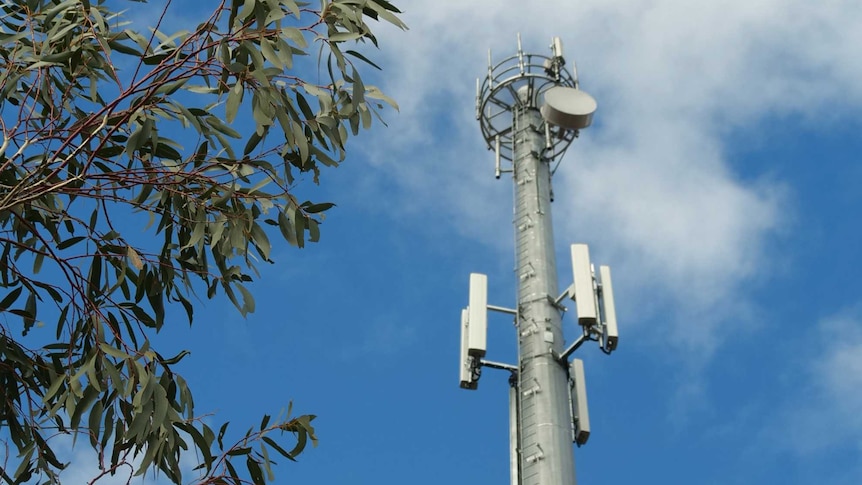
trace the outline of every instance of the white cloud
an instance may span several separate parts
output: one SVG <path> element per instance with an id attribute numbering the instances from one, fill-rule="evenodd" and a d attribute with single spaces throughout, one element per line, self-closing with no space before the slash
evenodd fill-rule
<path id="1" fill-rule="evenodd" d="M 782 182 L 768 180 L 768 165 L 752 169 L 765 177 L 741 179 L 727 154 L 733 141 L 731 135 L 771 119 L 790 119 L 808 126 L 839 119 L 845 109 L 835 109 L 835 103 L 855 107 L 862 101 L 862 91 L 855 81 L 862 70 L 853 38 L 862 36 L 862 8 L 856 1 L 734 0 L 719 2 L 605 0 L 551 1 L 529 5 L 513 1 L 436 2 L 417 0 L 403 6 L 410 32 L 381 34 L 385 71 L 379 84 L 402 104 L 389 129 L 376 131 L 376 139 L 361 144 L 370 148 L 374 167 L 401 185 L 398 207 L 407 215 L 422 214 L 455 225 L 464 234 L 509 253 L 505 241 L 510 240 L 509 184 L 492 180 L 492 155 L 486 151 L 474 116 L 474 80 L 486 67 L 486 48 L 493 48 L 496 60 L 515 51 L 515 32 L 522 34 L 526 51 L 543 51 L 551 35 L 563 36 L 568 60 L 577 60 L 582 87 L 599 99 L 597 121 L 570 150 L 555 181 L 557 241 L 576 240 L 596 244 L 594 252 L 614 267 L 623 315 L 634 325 L 646 309 L 667 319 L 671 341 L 692 351 L 683 355 L 708 355 L 728 334 L 745 326 L 746 301 L 743 290 L 770 263 L 763 246 L 788 221 L 784 211 L 793 204 Z M 731 314 L 727 301 L 735 301 Z"/>
<path id="2" fill-rule="evenodd" d="M 862 407 L 862 313 L 858 309 L 852 313 L 835 316 L 822 321 L 819 326 L 823 355 L 814 356 L 810 379 L 824 400 L 835 413 L 828 413 L 834 422 L 835 427 L 843 430 L 843 434 L 849 433 L 856 437 L 862 451 L 862 416 L 859 412 Z"/>
<path id="3" fill-rule="evenodd" d="M 822 318 L 804 341 L 806 347 L 795 352 L 796 359 L 788 365 L 793 376 L 791 392 L 781 403 L 767 403 L 768 414 L 763 417 L 764 427 L 758 445 L 769 444 L 775 447 L 774 451 L 791 453 L 800 458 L 825 456 L 836 450 L 854 450 L 862 459 L 862 416 L 859 412 L 862 407 L 862 305 Z"/>
<path id="4" fill-rule="evenodd" d="M 88 440 L 84 437 L 79 437 L 77 443 L 73 443 L 72 436 L 59 434 L 50 439 L 51 446 L 59 460 L 68 465 L 59 474 L 60 481 L 65 484 L 124 485 L 167 485 L 171 481 L 160 475 L 156 476 L 153 472 L 153 468 L 143 476 L 134 477 L 133 465 L 137 467 L 143 457 L 143 453 L 131 460 L 131 464 L 119 466 L 114 474 L 104 473 L 100 470 L 98 454 L 90 447 Z M 180 464 L 185 482 L 190 483 L 193 478 L 198 476 L 198 472 L 193 470 L 199 463 L 192 454 L 186 452 L 180 458 Z M 9 464 L 9 470 L 15 470 L 20 462 L 12 458 Z M 35 476 L 30 483 L 41 483 L 46 478 Z M 14 456 L 12 445 L 8 444 L 10 448 L 5 450 L 9 455 Z M 106 456 L 105 460 L 109 467 L 110 458 Z"/>
<path id="5" fill-rule="evenodd" d="M 350 342 L 342 342 L 340 354 L 341 359 L 346 362 L 354 361 L 358 359 L 372 358 L 377 359 L 398 355 L 404 348 L 409 348 L 417 342 L 419 333 L 415 327 L 392 314 L 386 314 L 365 320 L 359 336 Z"/>

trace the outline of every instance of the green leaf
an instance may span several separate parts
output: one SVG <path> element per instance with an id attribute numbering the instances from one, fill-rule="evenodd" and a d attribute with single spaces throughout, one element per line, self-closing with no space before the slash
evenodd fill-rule
<path id="1" fill-rule="evenodd" d="M 188 242 L 183 246 L 183 249 L 193 247 L 199 242 L 202 241 L 206 232 L 207 224 L 206 220 L 197 220 L 194 224 L 194 228 Z"/>
<path id="2" fill-rule="evenodd" d="M 384 0 L 369 0 L 367 6 L 375 12 L 382 18 L 388 22 L 403 30 L 407 30 L 407 26 L 391 12 L 398 12 L 398 9 L 396 8 L 390 3 Z"/>
<path id="3" fill-rule="evenodd" d="M 225 460 L 224 464 L 234 482 L 238 484 L 241 483 L 240 478 L 237 472 L 230 461 L 231 460 Z"/>
<path id="4" fill-rule="evenodd" d="M 350 41 L 359 39 L 363 34 L 360 32 L 337 32 L 329 35 L 329 40 L 334 43 Z"/>
<path id="5" fill-rule="evenodd" d="M 141 190 L 135 198 L 130 201 L 135 205 L 141 205 L 145 203 L 155 187 L 151 184 L 141 184 Z"/>
<path id="6" fill-rule="evenodd" d="M 35 323 L 36 315 L 37 308 L 36 307 L 36 292 L 31 291 L 27 299 L 25 304 L 24 311 L 25 315 L 23 317 L 24 328 L 22 333 L 25 337 Z"/>
<path id="7" fill-rule="evenodd" d="M 352 92 L 353 96 L 353 100 L 354 106 L 358 106 L 365 102 L 365 87 L 357 70 L 354 67 L 352 70 L 353 88 Z"/>
<path id="8" fill-rule="evenodd" d="M 280 69 L 284 69 L 285 66 L 273 47 L 273 42 L 271 42 L 265 38 L 261 38 L 260 43 L 261 52 L 266 59 L 274 66 Z"/>
<path id="9" fill-rule="evenodd" d="M 232 138 L 238 139 L 241 138 L 241 134 L 229 126 L 224 124 L 221 120 L 214 116 L 211 116 L 206 119 L 213 127 L 219 133 L 215 133 L 216 137 L 220 133 Z"/>
<path id="10" fill-rule="evenodd" d="M 152 417 L 152 422 L 154 427 L 163 427 L 165 419 L 166 418 L 169 405 L 165 389 L 161 385 L 155 384 L 152 396 L 154 403 L 154 411 Z"/>
<path id="11" fill-rule="evenodd" d="M 211 470 L 212 468 L 213 457 L 211 451 L 212 440 L 207 440 L 205 436 L 200 433 L 193 425 L 185 423 L 179 422 L 174 424 L 178 428 L 182 430 L 191 436 L 197 448 L 201 454 L 207 471 Z"/>
<path id="12" fill-rule="evenodd" d="M 46 404 L 52 401 L 52 400 L 59 390 L 62 385 L 66 382 L 66 375 L 58 375 L 54 377 L 54 378 L 50 386 L 43 396 L 42 401 Z"/>
<path id="13" fill-rule="evenodd" d="M 19 286 L 8 293 L 3 299 L 0 303 L 0 311 L 4 311 L 8 310 L 11 305 L 15 302 L 20 295 L 24 287 Z"/>
<path id="14" fill-rule="evenodd" d="M 219 92 L 218 88 L 214 88 L 206 86 L 196 85 L 192 85 L 190 86 L 186 86 L 183 88 L 187 91 L 198 94 L 215 94 Z"/>
<path id="15" fill-rule="evenodd" d="M 125 360 L 130 360 L 132 357 L 128 354 L 104 342 L 98 344 L 101 350 L 111 356 Z M 114 385 L 117 386 L 119 382 L 114 382 Z M 116 375 L 119 377 L 119 374 Z"/>
<path id="16" fill-rule="evenodd" d="M 297 92 L 296 95 L 296 99 L 301 111 L 306 118 L 307 119 L 314 119 L 315 117 L 313 112 L 304 96 Z"/>
<path id="17" fill-rule="evenodd" d="M 218 444 L 220 449 L 224 449 L 223 441 L 222 441 L 225 434 L 227 430 L 229 423 L 230 422 L 226 422 L 224 423 L 223 423 L 219 430 L 217 437 Z"/>
<path id="18" fill-rule="evenodd" d="M 361 60 L 373 67 L 379 70 L 382 70 L 381 67 L 374 63 L 366 57 L 360 53 L 353 50 L 346 50 L 345 53 Z"/>
<path id="19" fill-rule="evenodd" d="M 304 214 L 296 213 L 294 217 L 294 224 L 297 246 L 301 248 L 304 247 L 305 230 L 307 222 L 307 218 Z"/>
<path id="20" fill-rule="evenodd" d="M 228 123 L 232 123 L 236 116 L 243 97 L 243 88 L 241 82 L 236 82 L 233 87 L 229 91 L 226 104 L 225 119 Z"/>
<path id="21" fill-rule="evenodd" d="M 385 102 L 395 109 L 399 110 L 398 104 L 391 98 L 382 93 L 378 87 L 372 86 L 366 86 L 366 91 L 365 93 L 368 98 L 377 99 L 381 100 Z"/>
<path id="22" fill-rule="evenodd" d="M 254 13 L 254 8 L 256 4 L 256 0 L 243 0 L 242 8 L 233 20 L 233 28 L 239 29 L 242 23 L 249 17 Z"/>
<path id="23" fill-rule="evenodd" d="M 264 485 L 265 483 L 264 477 L 259 463 L 255 460 L 249 455 L 246 460 L 247 468 L 254 484 L 255 485 Z"/>
<path id="24" fill-rule="evenodd" d="M 174 365 L 180 362 L 185 356 L 190 355 L 191 352 L 187 350 L 183 350 L 175 356 L 171 358 L 167 359 L 161 359 L 161 363 L 164 365 Z"/>
<path id="25" fill-rule="evenodd" d="M 278 215 L 278 222 L 279 228 L 284 238 L 292 245 L 297 245 L 296 236 L 294 232 L 294 226 L 285 212 L 280 211 Z"/>
<path id="26" fill-rule="evenodd" d="M 143 54 L 138 50 L 123 43 L 117 40 L 108 40 L 107 43 L 110 48 L 121 53 L 132 56 L 140 58 Z"/>
<path id="27" fill-rule="evenodd" d="M 63 301 L 63 296 L 53 287 L 49 284 L 43 282 L 35 281 L 31 281 L 34 285 L 48 292 L 51 297 L 55 302 L 60 303 Z M 3 306 L 0 306 L 0 311 L 2 311 Z"/>
<path id="28" fill-rule="evenodd" d="M 291 125 L 294 135 L 296 145 L 299 149 L 301 162 L 304 165 L 308 159 L 309 153 L 309 144 L 302 126 L 298 123 L 292 121 Z"/>
<path id="29" fill-rule="evenodd" d="M 209 141 L 204 140 L 199 146 L 195 154 L 195 161 L 200 163 L 206 160 L 208 155 L 209 149 Z"/>
<path id="30" fill-rule="evenodd" d="M 32 434 L 37 446 L 40 450 L 41 459 L 42 457 L 44 459 L 54 467 L 58 469 L 62 469 L 65 465 L 59 461 L 55 453 L 52 448 L 48 446 L 43 437 L 37 432 Z"/>
<path id="31" fill-rule="evenodd" d="M 38 252 L 34 258 L 33 271 L 34 275 L 39 273 L 44 262 L 45 254 L 44 252 Z"/>
<path id="32" fill-rule="evenodd" d="M 309 240 L 312 242 L 318 242 L 320 238 L 319 225 L 318 221 L 313 219 L 309 218 L 307 222 L 308 222 L 309 236 Z"/>
<path id="33" fill-rule="evenodd" d="M 100 425 L 103 415 L 103 405 L 101 401 L 96 401 L 88 414 L 88 427 L 90 442 L 94 449 L 97 445 L 100 434 Z"/>
<path id="34" fill-rule="evenodd" d="M 265 232 L 259 224 L 255 223 L 252 225 L 250 238 L 258 249 L 263 259 L 268 261 L 271 249 L 271 245 Z"/>
<path id="35" fill-rule="evenodd" d="M 77 403 L 75 411 L 71 417 L 70 426 L 73 430 L 77 430 L 80 424 L 81 419 L 85 412 L 89 410 L 92 404 L 99 395 L 99 391 L 93 386 L 88 386 L 85 390 L 83 396 L 79 402 Z"/>
<path id="36" fill-rule="evenodd" d="M 154 151 L 153 155 L 158 158 L 167 160 L 178 161 L 183 158 L 181 154 L 176 149 L 166 143 L 170 141 L 159 137 L 159 142 Z"/>
<path id="37" fill-rule="evenodd" d="M 142 58 L 143 65 L 154 66 L 159 64 L 163 61 L 168 58 L 174 53 L 169 52 L 163 53 L 147 56 Z"/>
<path id="38" fill-rule="evenodd" d="M 325 211 L 335 206 L 335 203 L 320 203 L 316 204 L 311 204 L 302 208 L 307 213 L 317 213 Z"/>
<path id="39" fill-rule="evenodd" d="M 264 442 L 281 454 L 283 456 L 295 462 L 295 458 L 287 451 L 280 446 L 272 439 L 264 435 L 262 438 Z"/>
<path id="40" fill-rule="evenodd" d="M 181 295 L 177 295 L 177 299 L 185 309 L 190 326 L 193 319 L 194 308 L 192 304 L 189 300 L 185 298 Z"/>
<path id="41" fill-rule="evenodd" d="M 120 145 L 111 144 L 102 147 L 95 152 L 95 156 L 106 159 L 110 159 L 119 155 L 123 153 L 126 148 Z"/>
<path id="42" fill-rule="evenodd" d="M 134 158 L 134 152 L 139 150 L 144 140 L 142 140 L 142 134 L 143 130 L 139 127 L 130 135 L 126 143 L 125 153 L 130 160 Z"/>
<path id="43" fill-rule="evenodd" d="M 249 313 L 253 313 L 255 310 L 255 301 L 251 293 L 242 285 L 236 285 L 242 296 L 243 300 L 243 304 L 241 308 L 241 311 L 244 316 Z"/>
<path id="44" fill-rule="evenodd" d="M 92 299 L 97 299 L 101 294 L 101 282 L 102 262 L 102 258 L 99 254 L 93 256 L 88 279 L 88 296 Z"/>
<path id="45" fill-rule="evenodd" d="M 139 255 L 135 249 L 131 246 L 127 246 L 127 256 L 131 264 L 135 269 L 140 270 L 143 268 L 143 263 Z"/>
<path id="46" fill-rule="evenodd" d="M 264 466 L 267 476 L 267 481 L 274 481 L 275 477 L 271 465 L 274 464 L 270 458 L 267 447 L 263 444 L 260 444 L 260 452 L 263 458 L 262 462 Z"/>
<path id="47" fill-rule="evenodd" d="M 263 138 L 263 137 L 256 132 L 254 132 L 250 137 L 245 146 L 243 152 L 243 156 L 248 156 L 258 145 Z"/>
<path id="48" fill-rule="evenodd" d="M 72 237 L 61 242 L 57 246 L 57 250 L 64 250 L 87 238 L 83 236 L 78 236 L 76 237 Z"/>
<path id="49" fill-rule="evenodd" d="M 297 443 L 293 449 L 289 453 L 290 457 L 295 457 L 299 455 L 305 448 L 307 444 L 308 434 L 305 428 L 299 426 L 295 431 L 297 435 Z"/>
<path id="50" fill-rule="evenodd" d="M 227 455 L 230 456 L 241 456 L 250 454 L 252 450 L 252 448 L 248 447 L 235 447 L 228 451 Z"/>
<path id="51" fill-rule="evenodd" d="M 287 38 L 294 42 L 296 45 L 302 49 L 305 49 L 309 46 L 302 32 L 298 28 L 286 26 L 281 29 L 282 35 Z M 297 19 L 299 16 L 299 12 L 297 9 L 296 13 Z"/>

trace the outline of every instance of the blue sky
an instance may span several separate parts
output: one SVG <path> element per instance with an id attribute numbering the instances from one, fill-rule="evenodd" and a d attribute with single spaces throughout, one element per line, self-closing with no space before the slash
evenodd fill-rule
<path id="1" fill-rule="evenodd" d="M 390 124 L 351 140 L 348 160 L 339 169 L 326 171 L 318 188 L 309 179 L 299 186 L 300 197 L 337 202 L 322 227 L 322 241 L 302 250 L 280 247 L 254 287 L 258 310 L 245 321 L 224 301 L 202 303 L 191 330 L 181 320 L 161 338 L 165 345 L 193 350 L 182 369 L 196 392 L 197 409 L 244 430 L 293 401 L 296 411 L 315 414 L 320 446 L 277 468 L 278 483 L 508 483 L 507 387 L 505 374 L 486 370 L 477 392 L 458 389 L 459 310 L 466 305 L 469 272 L 488 274 L 490 303 L 511 307 L 514 301 L 511 180 L 493 178 L 493 155 L 487 151 L 473 115 L 475 79 L 485 73 L 488 47 L 500 58 L 515 53 L 518 31 L 527 51 L 544 53 L 552 35 L 563 37 L 569 62 L 577 61 L 582 88 L 599 100 L 596 123 L 570 148 L 554 180 L 556 200 L 553 206 L 561 288 L 569 283 L 567 248 L 571 242 L 589 242 L 594 261 L 612 265 L 621 335 L 619 350 L 609 357 L 586 345 L 575 355 L 585 360 L 593 432 L 588 445 L 574 451 L 579 483 L 750 484 L 856 484 L 862 479 L 862 304 L 859 210 L 862 205 L 859 131 L 862 5 L 856 1 L 764 0 L 687 1 L 677 0 L 559 0 L 527 3 L 510 0 L 399 1 L 409 32 L 380 28 L 381 51 L 371 53 L 384 70 L 374 81 L 399 102 L 402 111 L 385 115 Z M 501 316 L 490 320 L 489 359 L 515 362 L 515 337 L 509 320 Z M 87 473 L 82 451 L 69 478 Z M 571 314 L 564 321 L 569 340 L 578 335 Z M 182 7 L 174 21 L 194 15 Z"/>

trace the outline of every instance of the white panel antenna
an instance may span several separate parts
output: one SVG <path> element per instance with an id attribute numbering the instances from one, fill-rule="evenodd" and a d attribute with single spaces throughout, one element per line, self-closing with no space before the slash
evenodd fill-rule
<path id="1" fill-rule="evenodd" d="M 487 327 L 487 276 L 483 274 L 470 273 L 468 317 L 468 351 L 470 356 L 481 358 L 486 355 Z"/>
<path id="2" fill-rule="evenodd" d="M 461 344 L 459 360 L 460 378 L 460 387 L 466 389 L 476 389 L 478 381 L 473 380 L 472 358 L 470 358 L 468 350 L 468 342 L 469 334 L 468 326 L 469 326 L 467 309 L 462 309 L 461 314 Z"/>
<path id="3" fill-rule="evenodd" d="M 551 49 L 554 57 L 559 58 L 565 57 L 564 56 L 562 41 L 560 37 L 556 36 L 552 38 Z"/>
<path id="4" fill-rule="evenodd" d="M 617 348 L 618 340 L 618 333 L 610 266 L 600 266 L 601 293 L 604 345 L 606 351 L 611 352 Z"/>
<path id="5" fill-rule="evenodd" d="M 589 327 L 597 323 L 597 311 L 592 270 L 589 254 L 589 250 L 587 244 L 573 244 L 571 248 L 574 288 L 574 293 L 572 296 L 576 303 L 578 322 L 581 326 Z"/>
<path id="6" fill-rule="evenodd" d="M 590 426 L 583 361 L 579 359 L 573 359 L 569 366 L 571 395 L 572 403 L 572 414 L 574 429 L 574 437 L 573 441 L 579 446 L 584 445 L 588 440 L 590 433 Z"/>

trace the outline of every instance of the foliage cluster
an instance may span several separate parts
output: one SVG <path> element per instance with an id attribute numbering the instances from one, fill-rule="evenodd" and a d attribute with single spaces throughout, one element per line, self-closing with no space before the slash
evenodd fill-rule
<path id="1" fill-rule="evenodd" d="M 102 475 L 121 473 L 140 475 L 154 469 L 174 483 L 183 483 L 179 457 L 186 452 L 200 458 L 196 483 L 235 484 L 271 481 L 274 456 L 293 460 L 314 437 L 310 416 L 266 417 L 237 443 L 224 442 L 227 424 L 211 428 L 195 414 L 191 389 L 174 368 L 188 352 L 165 357 L 152 347 L 147 336 L 165 326 L 170 305 L 178 303 L 192 323 L 195 301 L 223 294 L 244 314 L 254 311 L 254 300 L 246 284 L 255 278 L 255 261 L 270 262 L 273 234 L 298 247 L 319 238 L 319 223 L 331 203 L 300 202 L 294 195 L 297 174 L 307 173 L 317 183 L 321 168 L 336 166 L 344 159 L 347 138 L 368 127 L 384 104 L 395 105 L 375 87 L 364 84 L 357 66 L 378 67 L 351 45 L 377 43 L 368 21 L 384 21 L 405 29 L 394 6 L 385 0 L 321 0 L 319 7 L 292 0 L 221 0 L 196 28 L 168 34 L 161 27 L 172 6 L 168 0 L 152 30 L 141 32 L 118 9 L 121 0 L 5 0 L 0 3 L 0 105 L 0 315 L 0 429 L 9 436 L 0 476 L 7 483 L 58 482 L 64 465 L 51 443 L 67 434 L 95 449 Z M 311 84 L 296 65 L 307 53 L 317 57 L 319 81 Z M 151 222 L 147 233 L 134 223 L 142 215 Z"/>

